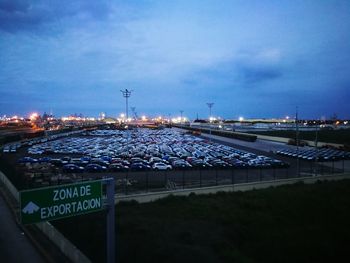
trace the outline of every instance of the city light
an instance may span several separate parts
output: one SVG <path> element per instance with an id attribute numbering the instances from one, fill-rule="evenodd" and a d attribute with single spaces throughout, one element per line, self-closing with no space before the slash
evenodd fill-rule
<path id="1" fill-rule="evenodd" d="M 239 117 L 239 121 L 241 122 L 244 121 L 244 117 Z"/>
<path id="2" fill-rule="evenodd" d="M 32 122 L 33 121 L 35 120 L 39 117 L 38 113 L 32 113 L 29 118 Z"/>

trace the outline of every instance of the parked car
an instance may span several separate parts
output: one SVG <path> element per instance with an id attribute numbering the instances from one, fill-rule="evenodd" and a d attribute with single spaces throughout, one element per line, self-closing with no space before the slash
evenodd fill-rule
<path id="1" fill-rule="evenodd" d="M 80 166 L 73 164 L 67 164 L 65 165 L 64 165 L 62 169 L 64 173 L 65 172 L 72 172 L 70 173 L 77 172 L 83 172 L 84 170 L 84 168 Z"/>
<path id="2" fill-rule="evenodd" d="M 157 162 L 159 163 L 155 163 L 152 165 L 152 169 L 155 170 L 171 170 L 172 168 L 172 166 L 161 162 Z"/>
<path id="3" fill-rule="evenodd" d="M 106 166 L 102 166 L 98 164 L 89 164 L 85 167 L 85 171 L 88 172 L 102 172 L 107 170 L 107 167 Z"/>
<path id="4" fill-rule="evenodd" d="M 120 163 L 114 163 L 108 166 L 110 167 L 108 168 L 110 171 L 117 172 L 122 171 L 126 171 L 130 168 L 128 166 L 124 165 L 123 165 Z"/>
<path id="5" fill-rule="evenodd" d="M 151 168 L 151 166 L 143 164 L 144 163 L 132 163 L 130 167 L 131 170 L 150 170 Z"/>

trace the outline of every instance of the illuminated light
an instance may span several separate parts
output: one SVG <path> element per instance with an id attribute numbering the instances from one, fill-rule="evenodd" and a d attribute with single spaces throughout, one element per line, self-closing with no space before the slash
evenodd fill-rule
<path id="1" fill-rule="evenodd" d="M 222 127 L 222 125 L 219 125 L 220 130 Z"/>
<path id="2" fill-rule="evenodd" d="M 143 116 L 141 117 L 142 121 L 146 121 L 147 120 L 146 116 Z"/>
<path id="3" fill-rule="evenodd" d="M 287 121 L 290 117 L 288 116 L 286 116 Z"/>
<path id="4" fill-rule="evenodd" d="M 286 123 L 286 121 L 287 120 L 283 119 L 283 122 Z"/>
<path id="5" fill-rule="evenodd" d="M 344 124 L 347 125 L 348 123 L 348 121 L 344 121 Z"/>
<path id="6" fill-rule="evenodd" d="M 125 118 L 125 114 L 123 113 L 121 113 L 120 116 L 121 118 Z"/>
<path id="7" fill-rule="evenodd" d="M 244 121 L 244 117 L 239 117 L 239 121 L 241 122 Z"/>
<path id="8" fill-rule="evenodd" d="M 341 123 L 338 121 L 337 120 L 335 124 L 338 125 Z"/>
<path id="9" fill-rule="evenodd" d="M 29 118 L 30 118 L 31 122 L 32 121 L 36 120 L 39 116 L 38 113 L 32 113 Z"/>

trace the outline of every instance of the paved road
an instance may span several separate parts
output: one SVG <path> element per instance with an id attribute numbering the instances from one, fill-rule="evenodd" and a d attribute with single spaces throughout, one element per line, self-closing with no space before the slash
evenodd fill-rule
<path id="1" fill-rule="evenodd" d="M 29 263 L 39 263 L 44 262 L 43 258 L 42 258 L 28 238 L 24 234 L 17 224 L 16 225 L 15 219 L 3 197 L 3 196 L 0 192 L 0 262 L 8 263 L 20 263 L 24 262 Z"/>
<path id="2" fill-rule="evenodd" d="M 211 135 L 203 133 L 201 136 L 207 138 L 213 138 L 213 139 L 238 145 L 249 148 L 261 150 L 260 151 L 268 152 L 280 150 L 288 148 L 291 148 L 293 149 L 297 146 L 286 145 L 288 144 L 283 143 L 258 139 L 254 142 L 251 142 L 239 140 L 231 138 L 223 137 L 221 136 Z"/>

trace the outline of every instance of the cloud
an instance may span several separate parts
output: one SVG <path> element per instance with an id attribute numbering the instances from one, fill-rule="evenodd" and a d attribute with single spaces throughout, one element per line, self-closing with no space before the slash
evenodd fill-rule
<path id="1" fill-rule="evenodd" d="M 95 1 L 91 0 L 69 1 L 60 0 L 50 1 L 41 0 L 37 1 L 19 0 L 0 0 L 0 30 L 13 33 L 20 31 L 30 31 L 39 33 L 38 28 L 52 22 L 56 22 L 69 17 L 77 17 L 80 19 L 85 19 L 89 17 L 98 20 L 106 18 L 111 10 L 109 1 L 101 1 L 103 0 Z"/>
<path id="2" fill-rule="evenodd" d="M 288 71 L 288 67 L 283 64 L 281 53 L 278 49 L 264 49 L 262 50 L 239 51 L 231 56 L 231 57 L 214 61 L 209 65 L 195 68 L 194 72 L 190 72 L 182 79 L 182 83 L 186 85 L 207 86 L 224 86 L 228 87 L 233 86 L 241 88 L 253 88 L 262 87 L 268 82 L 282 78 L 286 71 Z"/>
<path id="3" fill-rule="evenodd" d="M 281 78 L 283 74 L 281 69 L 276 67 L 246 67 L 244 66 L 239 69 L 245 86 L 250 86 L 253 84 L 261 83 L 267 81 L 276 79 Z"/>

